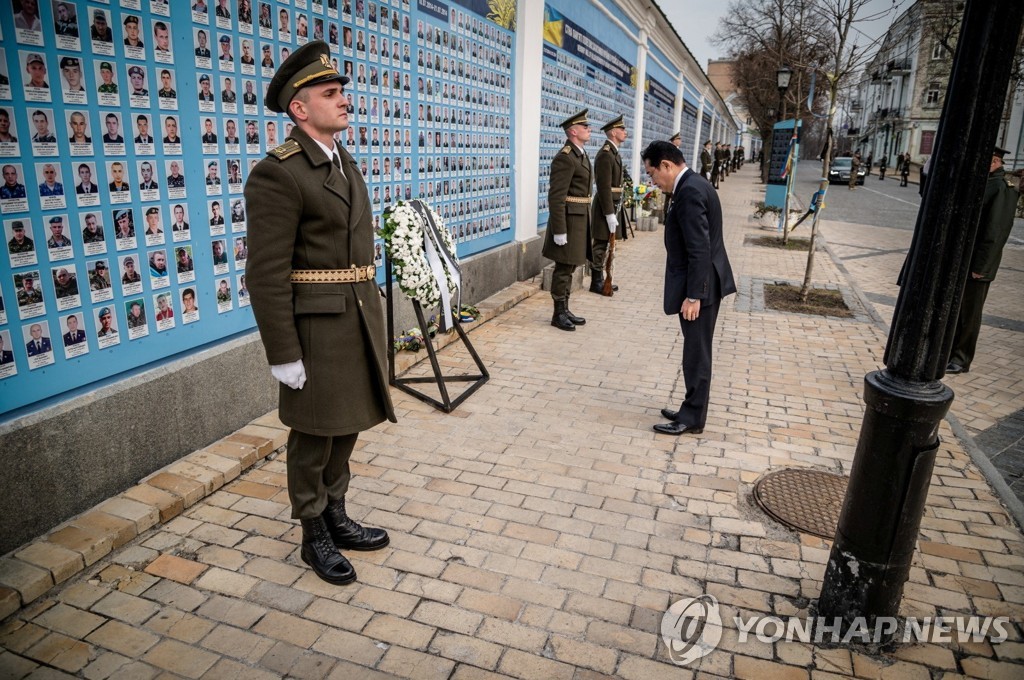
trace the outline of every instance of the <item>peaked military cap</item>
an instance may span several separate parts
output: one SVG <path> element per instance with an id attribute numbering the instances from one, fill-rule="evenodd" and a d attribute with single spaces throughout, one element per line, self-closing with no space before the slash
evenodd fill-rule
<path id="1" fill-rule="evenodd" d="M 577 113 L 564 120 L 560 125 L 565 131 L 570 127 L 577 124 L 589 126 L 588 114 L 589 110 L 585 108 Z"/>
<path id="2" fill-rule="evenodd" d="M 269 84 L 264 105 L 273 112 L 284 113 L 296 93 L 302 88 L 334 80 L 338 80 L 344 85 L 349 83 L 350 79 L 340 74 L 331 63 L 329 46 L 324 41 L 316 40 L 308 43 L 291 54 L 282 64 Z"/>
<path id="3" fill-rule="evenodd" d="M 993 155 L 1000 157 L 1001 160 L 1009 151 L 1006 149 L 996 146 L 993 150 Z"/>
<path id="4" fill-rule="evenodd" d="M 139 17 L 132 15 L 127 15 L 123 21 L 123 25 L 127 26 L 127 25 L 132 23 L 137 24 L 139 23 Z"/>
<path id="5" fill-rule="evenodd" d="M 603 132 L 608 132 L 616 128 L 621 128 L 625 129 L 625 123 L 624 125 L 623 115 L 620 115 L 607 123 L 601 128 Z"/>
<path id="6" fill-rule="evenodd" d="M 669 139 L 669 141 L 671 141 L 682 138 L 681 137 L 681 133 L 679 132 L 674 133 Z"/>
<path id="7" fill-rule="evenodd" d="M 78 58 L 65 56 L 60 61 L 59 65 L 61 69 L 72 67 L 80 67 L 80 62 Z"/>

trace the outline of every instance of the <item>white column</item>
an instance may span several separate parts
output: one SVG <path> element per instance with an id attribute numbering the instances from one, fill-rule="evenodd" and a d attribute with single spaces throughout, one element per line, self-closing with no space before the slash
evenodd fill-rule
<path id="1" fill-rule="evenodd" d="M 541 116 L 541 89 L 543 73 L 543 33 L 544 3 L 533 0 L 517 0 L 517 37 L 514 57 L 516 71 L 514 84 L 516 108 L 514 137 L 512 143 L 515 149 L 514 181 L 515 185 L 515 241 L 525 241 L 536 237 L 538 228 L 538 203 L 540 156 Z"/>
<path id="2" fill-rule="evenodd" d="M 683 107 L 685 84 L 684 80 L 681 77 L 677 76 L 677 86 L 673 116 L 674 122 L 673 133 L 681 131 L 681 123 L 683 111 Z"/>
<path id="3" fill-rule="evenodd" d="M 696 121 L 696 125 L 695 144 L 691 158 L 691 162 L 699 169 L 699 163 L 700 153 L 704 140 L 702 138 L 702 122 L 704 111 L 705 96 L 701 95 L 698 105 L 698 109 Z"/>
<path id="4" fill-rule="evenodd" d="M 646 70 L 646 65 L 648 50 L 648 33 L 647 29 L 641 29 L 637 46 L 636 77 L 636 90 L 634 106 L 634 125 L 631 134 L 635 142 L 632 148 L 632 157 L 630 161 L 630 174 L 635 184 L 639 184 L 641 175 L 641 145 L 643 125 Z"/>

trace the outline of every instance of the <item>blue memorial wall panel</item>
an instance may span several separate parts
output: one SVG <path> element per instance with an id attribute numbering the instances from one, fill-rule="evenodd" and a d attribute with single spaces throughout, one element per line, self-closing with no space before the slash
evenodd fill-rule
<path id="1" fill-rule="evenodd" d="M 644 116 L 641 148 L 645 148 L 652 140 L 667 140 L 678 131 L 674 126 L 674 117 L 676 86 L 676 82 L 654 59 L 647 59 L 647 74 L 644 101 Z M 684 154 L 686 148 L 684 140 Z"/>
<path id="2" fill-rule="evenodd" d="M 538 228 L 547 224 L 550 160 L 566 140 L 560 123 L 578 110 L 588 108 L 593 134 L 587 149 L 592 159 L 605 138 L 600 126 L 619 115 L 623 115 L 628 131 L 633 129 L 634 118 L 636 45 L 631 38 L 592 5 L 568 2 L 545 4 L 541 117 L 541 135 Z M 628 138 L 619 150 L 628 159 L 635 142 Z"/>
<path id="3" fill-rule="evenodd" d="M 0 0 L 0 163 L 3 169 L 0 210 L 7 250 L 0 267 L 0 414 L 104 382 L 254 328 L 246 287 L 247 215 L 242 189 L 249 169 L 290 133 L 291 121 L 261 105 L 275 68 L 294 49 L 312 39 L 327 40 L 337 67 L 352 77 L 349 93 L 352 127 L 339 135 L 366 177 L 377 222 L 390 201 L 424 195 L 436 206 L 459 242 L 461 256 L 511 241 L 511 94 L 514 3 L 455 0 L 450 2 L 395 0 L 231 0 L 225 4 L 132 0 L 101 2 L 42 0 L 35 15 L 29 2 Z"/>

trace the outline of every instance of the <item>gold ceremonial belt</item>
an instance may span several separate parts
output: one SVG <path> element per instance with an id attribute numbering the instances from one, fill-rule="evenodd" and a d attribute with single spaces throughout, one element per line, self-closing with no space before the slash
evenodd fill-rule
<path id="1" fill-rule="evenodd" d="M 612 193 L 620 193 L 624 190 L 620 187 L 613 187 L 610 189 Z"/>
<path id="2" fill-rule="evenodd" d="M 345 269 L 323 270 L 293 270 L 290 276 L 291 283 L 356 283 L 375 279 L 376 266 L 372 265 L 362 266 Z"/>
<path id="3" fill-rule="evenodd" d="M 587 204 L 591 203 L 591 197 L 566 196 L 566 202 Z"/>

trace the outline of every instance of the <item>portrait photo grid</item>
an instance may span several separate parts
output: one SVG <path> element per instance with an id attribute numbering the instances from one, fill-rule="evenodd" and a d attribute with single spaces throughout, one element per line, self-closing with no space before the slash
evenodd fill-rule
<path id="1" fill-rule="evenodd" d="M 11 6 L 0 13 L 0 164 L 3 168 L 0 209 L 7 249 L 0 281 L 0 335 L 14 362 L 0 368 L 0 381 L 10 384 L 14 408 L 254 327 L 245 279 L 249 220 L 242 190 L 250 169 L 289 136 L 291 120 L 264 107 L 265 90 L 282 60 L 309 40 L 324 39 L 338 70 L 349 75 L 350 128 L 337 136 L 366 178 L 376 228 L 389 204 L 413 198 L 427 199 L 444 219 L 463 257 L 511 241 L 513 32 L 487 18 L 488 4 L 474 0 L 422 3 L 406 0 L 185 0 L 0 1 Z M 102 357 L 112 351 L 119 359 L 116 366 Z M 32 332 L 49 338 L 48 352 Z"/>

